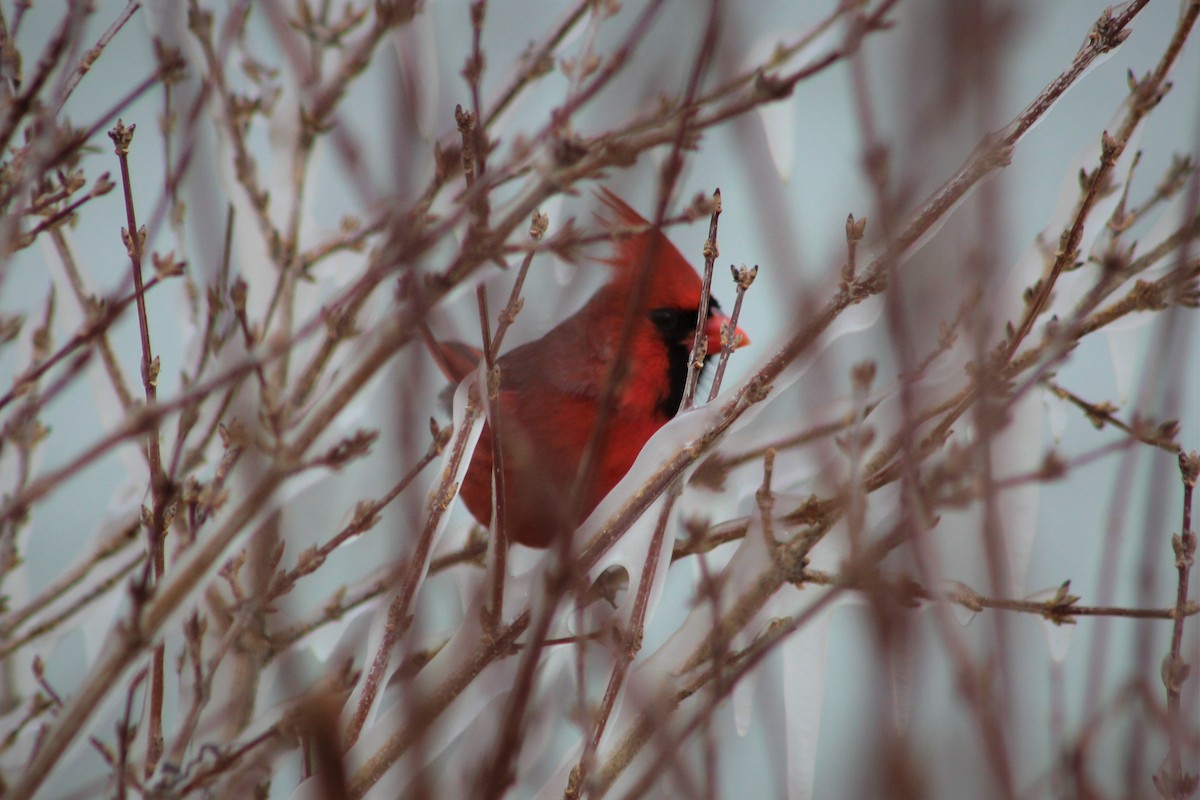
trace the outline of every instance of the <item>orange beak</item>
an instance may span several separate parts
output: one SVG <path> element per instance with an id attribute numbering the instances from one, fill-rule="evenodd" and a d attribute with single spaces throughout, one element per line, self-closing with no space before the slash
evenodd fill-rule
<path id="1" fill-rule="evenodd" d="M 707 341 L 707 355 L 711 356 L 721 351 L 723 347 L 722 336 L 722 329 L 728 326 L 729 318 L 720 313 L 713 313 L 708 317 L 704 331 Z M 751 343 L 747 334 L 739 326 L 732 335 L 731 349 L 737 349 Z"/>

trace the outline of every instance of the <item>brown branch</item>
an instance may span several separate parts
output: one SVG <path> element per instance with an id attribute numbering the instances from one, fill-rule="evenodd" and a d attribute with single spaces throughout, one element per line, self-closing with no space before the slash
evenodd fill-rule
<path id="1" fill-rule="evenodd" d="M 116 125 L 109 133 L 119 162 L 128 228 L 123 230 L 123 237 L 131 263 L 142 353 L 141 374 L 147 404 L 153 406 L 157 401 L 157 384 L 160 365 L 152 351 L 142 272 L 142 259 L 146 237 L 146 228 L 138 228 L 134 206 L 128 160 L 130 148 L 136 125 L 125 126 L 119 119 Z M 152 423 L 147 431 L 147 448 L 153 509 L 147 520 L 147 555 L 152 568 L 154 583 L 161 581 L 165 571 L 163 540 L 166 534 L 167 481 L 163 470 L 158 426 Z M 149 722 L 147 730 L 147 756 L 145 774 L 148 778 L 154 771 L 163 749 L 162 714 L 165 678 L 164 673 L 165 647 L 160 643 L 154 650 L 150 675 L 151 687 Z"/>
<path id="2" fill-rule="evenodd" d="M 718 395 L 729 360 L 738 343 L 737 329 L 745 293 L 753 282 L 758 272 L 758 265 L 751 268 L 736 268 L 731 265 L 731 271 L 737 287 L 735 301 L 729 320 L 721 326 L 721 352 L 707 402 L 713 402 Z"/>
<path id="3" fill-rule="evenodd" d="M 1184 772 L 1182 760 L 1182 739 L 1185 726 L 1182 714 L 1182 690 L 1192 668 L 1183 659 L 1183 638 L 1185 617 L 1188 611 L 1196 612 L 1195 604 L 1188 601 L 1190 573 L 1194 565 L 1197 548 L 1197 538 L 1192 526 L 1193 493 L 1200 475 L 1200 454 L 1193 452 L 1179 454 L 1179 466 L 1183 487 L 1182 532 L 1172 537 L 1175 565 L 1178 576 L 1170 648 L 1161 665 L 1161 678 L 1166 689 L 1168 754 L 1159 770 L 1153 777 L 1155 787 L 1165 800 L 1175 800 L 1188 797 L 1197 787 L 1198 776 Z"/>
<path id="4" fill-rule="evenodd" d="M 681 404 L 681 411 L 689 410 L 694 404 L 694 398 L 701 371 L 706 355 L 707 342 L 705 332 L 705 326 L 708 319 L 711 296 L 711 286 L 714 264 L 719 255 L 717 235 L 719 218 L 722 211 L 721 191 L 717 187 L 712 194 L 712 208 L 708 234 L 703 246 L 704 266 L 701 275 L 702 283 L 699 306 Z"/>
<path id="5" fill-rule="evenodd" d="M 486 119 L 480 116 L 480 124 L 490 124 L 503 113 L 520 94 L 524 90 L 530 86 L 535 79 L 551 72 L 554 64 L 553 52 L 575 27 L 589 9 L 595 8 L 592 0 L 576 0 L 575 4 L 565 15 L 562 21 L 539 45 L 530 47 L 520 59 L 520 67 L 496 100 L 487 111 Z"/>
<path id="6" fill-rule="evenodd" d="M 1170 43 L 1152 73 L 1143 82 L 1134 84 L 1131 104 L 1115 135 L 1102 134 L 1100 162 L 1096 169 L 1088 174 L 1086 192 L 1069 228 L 1063 232 L 1057 253 L 1047 276 L 1040 283 L 1007 345 L 1007 358 L 1011 360 L 1048 302 L 1055 283 L 1064 270 L 1076 260 L 1086 221 L 1137 127 L 1163 96 L 1167 76 L 1200 13 L 1200 6 L 1194 3 L 1183 12 Z M 1116 17 L 1107 9 L 1093 28 L 1084 51 L 1102 47 L 1106 50 L 1120 45 L 1129 34 L 1124 28 L 1148 1 L 1134 0 Z"/>
<path id="7" fill-rule="evenodd" d="M 86 51 L 67 79 L 58 98 L 57 108 L 55 112 L 56 117 L 61 115 L 66 102 L 86 73 L 91 69 L 107 47 L 133 15 L 141 6 L 140 0 L 129 0 L 126 5 L 110 25 L 99 38 L 93 47 Z"/>
<path id="8" fill-rule="evenodd" d="M 467 436 L 481 410 L 474 384 L 468 388 L 468 401 L 461 427 L 456 433 L 450 454 L 437 489 L 431 494 L 430 507 L 423 527 L 406 561 L 397 592 L 388 609 L 385 632 L 366 676 L 355 710 L 342 739 L 342 746 L 348 750 L 356 742 L 368 715 L 382 686 L 392 650 L 410 626 L 412 605 L 421 580 L 426 573 L 434 535 L 442 517 L 448 510 L 459 488 L 453 478 L 464 458 L 469 458 Z"/>
<path id="9" fill-rule="evenodd" d="M 1132 424 L 1125 423 L 1115 416 L 1116 407 L 1107 402 L 1099 404 L 1092 403 L 1076 395 L 1052 380 L 1048 380 L 1043 383 L 1051 393 L 1082 410 L 1095 427 L 1100 428 L 1109 424 L 1141 442 L 1174 454 L 1180 453 L 1180 445 L 1174 440 L 1178 429 L 1178 423 L 1165 423 L 1159 426 L 1154 426 L 1138 419 L 1136 413 Z"/>
<path id="10" fill-rule="evenodd" d="M 0 658 L 4 658 L 16 652 L 32 641 L 53 631 L 65 622 L 84 610 L 99 598 L 126 580 L 136 567 L 142 564 L 146 554 L 138 554 L 123 564 L 102 581 L 89 588 L 64 608 L 53 615 L 14 638 L 8 638 L 13 628 L 22 618 L 4 619 L 4 642 L 0 649 Z M 81 569 L 70 584 L 59 583 L 56 588 L 61 588 L 56 597 L 68 588 L 81 582 L 88 573 Z M 27 616 L 36 610 L 33 603 L 21 610 L 22 616 Z M 44 605 L 54 598 L 39 601 L 39 605 Z M 97 563 L 98 559 L 84 566 L 89 567 Z"/>
<path id="11" fill-rule="evenodd" d="M 415 701 L 414 707 L 405 724 L 383 743 L 377 751 L 365 759 L 352 776 L 348 797 L 352 800 L 360 800 L 406 750 L 426 735 L 431 725 L 459 694 L 492 662 L 511 653 L 517 639 L 527 630 L 530 623 L 530 613 L 526 611 L 500 630 L 499 636 L 484 639 L 477 650 L 451 673 L 428 695 Z"/>
<path id="12" fill-rule="evenodd" d="M 630 668 L 642 648 L 650 593 L 657 571 L 670 514 L 682 490 L 681 484 L 677 482 L 668 492 L 648 546 L 627 631 L 616 628 L 616 647 L 615 660 L 599 710 L 591 721 L 591 729 L 579 761 L 572 769 L 564 798 L 577 798 L 591 794 L 589 787 L 589 773 L 594 766 L 595 758 L 618 696 L 622 690 Z M 498 792 L 505 787 L 496 781 L 493 785 Z M 498 772 L 493 768 L 490 775 L 494 778 Z"/>
<path id="13" fill-rule="evenodd" d="M 47 231 L 57 230 L 63 223 L 74 219 L 76 212 L 86 204 L 96 198 L 108 194 L 114 186 L 108 178 L 108 174 L 104 173 L 97 180 L 92 189 L 81 197 L 48 215 L 32 228 L 19 236 L 14 249 L 21 249 L 32 245 L 38 236 Z"/>
<path id="14" fill-rule="evenodd" d="M 23 395 L 48 372 L 82 347 L 99 339 L 120 316 L 123 311 L 136 300 L 137 294 L 131 294 L 115 300 L 105 299 L 91 306 L 95 312 L 83 328 L 79 331 L 52 355 L 38 362 L 13 379 L 11 388 L 0 397 L 0 409 L 4 408 L 17 398 Z M 158 285 L 162 281 L 157 276 L 146 283 L 143 294 Z M 128 390 L 117 389 L 120 398 L 128 397 Z M 61 251 L 68 255 L 70 251 Z M 120 386 L 125 388 L 122 380 Z"/>
<path id="15" fill-rule="evenodd" d="M 119 800 L 124 800 L 127 789 L 126 785 L 129 780 L 137 780 L 136 774 L 132 774 L 128 767 L 129 748 L 134 739 L 136 726 L 133 722 L 133 708 L 136 696 L 141 684 L 146 678 L 148 670 L 144 669 L 136 674 L 130 682 L 126 694 L 126 701 L 122 718 L 117 724 L 118 756 L 115 770 L 117 783 L 116 795 Z"/>
<path id="16" fill-rule="evenodd" d="M 103 543 L 91 557 L 60 576 L 52 583 L 23 605 L 10 611 L 0 618 L 0 639 L 7 638 L 29 619 L 85 580 L 92 571 L 103 562 L 123 552 L 135 539 L 140 524 L 134 523 L 123 528 L 111 539 Z"/>
<path id="17" fill-rule="evenodd" d="M 81 309 L 90 321 L 56 356 L 65 355 L 89 340 L 99 353 L 119 403 L 127 414 L 132 407 L 134 400 L 108 337 L 107 330 L 121 312 L 130 304 L 145 296 L 150 287 L 158 283 L 157 277 L 148 282 L 140 293 L 136 292 L 110 307 L 96 301 L 85 294 L 82 278 L 73 252 L 61 230 L 54 230 L 51 234 L 51 241 L 61 260 Z M 54 358 L 46 360 L 44 367 L 48 368 L 54 362 Z"/>
<path id="18" fill-rule="evenodd" d="M 25 116 L 34 109 L 45 85 L 64 56 L 83 32 L 85 20 L 90 11 L 89 6 L 81 0 L 69 0 L 66 12 L 60 16 L 60 22 L 44 47 L 34 70 L 22 84 L 23 91 L 8 100 L 0 127 L 0 152 L 7 152 L 12 138 Z M 10 198 L 6 197 L 0 204 L 0 208 L 6 208 Z"/>
<path id="19" fill-rule="evenodd" d="M 125 671 L 145 648 L 153 635 L 206 575 L 223 552 L 291 473 L 291 468 L 275 464 L 267 467 L 239 505 L 226 516 L 222 525 L 206 538 L 197 542 L 146 606 L 136 626 L 114 641 L 89 672 L 82 685 L 45 736 L 41 747 L 12 791 L 14 797 L 27 799 L 46 777 L 80 729 L 106 695 L 107 687 Z M 393 325 L 386 329 L 376 344 L 321 407 L 312 413 L 310 420 L 293 441 L 293 454 L 307 450 L 347 403 L 412 334 L 409 329 Z"/>

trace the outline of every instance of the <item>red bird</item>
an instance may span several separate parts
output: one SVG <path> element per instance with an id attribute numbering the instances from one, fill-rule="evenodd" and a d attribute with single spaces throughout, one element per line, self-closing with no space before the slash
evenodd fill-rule
<path id="1" fill-rule="evenodd" d="M 659 229 L 616 241 L 614 256 L 606 262 L 615 268 L 613 277 L 582 308 L 539 339 L 516 348 L 499 359 L 500 395 L 490 423 L 498 424 L 503 458 L 504 528 L 509 540 L 533 547 L 548 547 L 559 532 L 571 532 L 628 471 L 646 441 L 676 414 L 681 402 L 702 291 L 701 277 Z M 615 402 L 599 442 L 591 478 L 573 515 L 568 507 L 579 467 L 599 414 L 599 404 L 610 364 L 616 356 L 628 305 L 644 259 L 652 272 L 633 319 L 627 370 L 615 394 Z M 491 436 L 485 425 L 459 493 L 469 510 L 485 527 L 491 522 L 493 467 Z M 482 357 L 479 351 L 457 342 L 437 343 L 427 334 L 427 341 L 441 370 L 456 384 L 468 375 Z M 727 320 L 712 298 L 704 329 L 709 357 L 721 351 L 720 328 Z M 607 189 L 600 197 L 624 225 L 643 228 L 648 222 Z M 749 343 L 740 328 L 735 332 L 735 347 Z"/>

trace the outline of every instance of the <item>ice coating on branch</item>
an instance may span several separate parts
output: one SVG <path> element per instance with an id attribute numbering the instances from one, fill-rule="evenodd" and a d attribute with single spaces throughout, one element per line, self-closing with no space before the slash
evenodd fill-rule
<path id="1" fill-rule="evenodd" d="M 827 663 L 831 609 L 817 615 L 811 623 L 785 640 L 782 646 L 785 679 L 781 681 L 786 723 L 786 787 L 788 800 L 810 800 L 814 795 L 817 755 L 820 738 L 820 722 L 827 685 Z M 789 587 L 785 591 L 797 591 Z"/>

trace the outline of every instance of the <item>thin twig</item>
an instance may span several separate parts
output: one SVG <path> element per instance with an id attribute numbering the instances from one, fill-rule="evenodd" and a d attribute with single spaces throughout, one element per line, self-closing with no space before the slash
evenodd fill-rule
<path id="1" fill-rule="evenodd" d="M 708 319 L 711 296 L 711 286 L 714 264 L 719 255 L 717 235 L 719 217 L 722 211 L 722 205 L 720 189 L 716 188 L 712 196 L 713 208 L 711 215 L 708 235 L 703 245 L 704 265 L 701 276 L 701 288 L 700 301 L 690 354 L 681 406 L 681 410 L 686 411 L 692 407 L 699 378 L 707 352 L 707 338 L 705 334 L 705 326 Z"/>
<path id="2" fill-rule="evenodd" d="M 130 0 L 110 25 L 99 38 L 94 46 L 87 51 L 72 71 L 64 86 L 60 95 L 56 112 L 56 116 L 61 114 L 67 100 L 87 72 L 92 68 L 107 46 L 116 36 L 133 15 L 141 6 L 140 0 Z"/>
<path id="3" fill-rule="evenodd" d="M 745 293 L 753 282 L 758 272 L 758 265 L 751 268 L 734 268 L 731 264 L 731 270 L 734 280 L 737 285 L 735 302 L 728 321 L 723 323 L 720 334 L 721 344 L 721 351 L 713 381 L 707 401 L 712 403 L 718 395 L 729 360 L 734 350 L 739 346 L 738 323 Z"/>
<path id="4" fill-rule="evenodd" d="M 1179 467 L 1183 484 L 1182 521 L 1181 532 L 1171 538 L 1178 577 L 1170 649 L 1161 666 L 1161 677 L 1166 690 L 1168 755 L 1159 771 L 1153 776 L 1155 785 L 1161 795 L 1171 800 L 1188 796 L 1196 787 L 1198 777 L 1184 772 L 1182 757 L 1185 726 L 1182 714 L 1182 690 L 1192 668 L 1183 659 L 1183 639 L 1185 618 L 1189 609 L 1196 610 L 1188 600 L 1190 575 L 1197 549 L 1197 538 L 1192 526 L 1193 493 L 1200 475 L 1200 453 L 1179 453 Z"/>
<path id="5" fill-rule="evenodd" d="M 141 343 L 141 375 L 147 404 L 153 406 L 157 401 L 157 384 L 160 365 L 152 351 L 142 272 L 142 259 L 146 237 L 145 227 L 138 229 L 133 200 L 128 157 L 136 125 L 125 126 L 119 119 L 116 125 L 109 133 L 119 162 L 128 228 L 123 230 L 123 237 L 131 263 Z M 147 432 L 147 448 L 153 509 L 147 521 L 147 552 L 155 582 L 161 581 L 165 571 L 163 539 L 166 533 L 166 483 L 161 456 L 158 425 L 152 423 Z M 147 757 L 145 773 L 148 778 L 153 772 L 163 749 L 162 716 L 165 677 L 164 673 L 165 645 L 158 644 L 152 656 L 150 712 L 147 733 Z"/>

